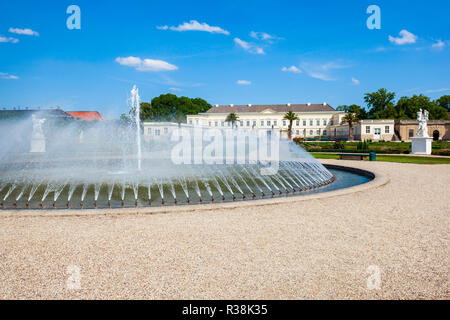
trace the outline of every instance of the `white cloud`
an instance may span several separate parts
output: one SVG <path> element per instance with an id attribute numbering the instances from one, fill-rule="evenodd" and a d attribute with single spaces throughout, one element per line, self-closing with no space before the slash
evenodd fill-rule
<path id="1" fill-rule="evenodd" d="M 278 39 L 278 37 L 274 36 L 264 32 L 259 32 L 251 31 L 250 34 L 251 37 L 256 39 L 259 40 L 271 40 Z"/>
<path id="2" fill-rule="evenodd" d="M 14 43 L 18 43 L 19 41 L 19 40 L 15 38 L 9 37 L 0 36 L 0 43 L 7 43 L 9 42 Z"/>
<path id="3" fill-rule="evenodd" d="M 245 80 L 238 80 L 237 83 L 239 85 L 251 85 L 251 81 Z"/>
<path id="4" fill-rule="evenodd" d="M 300 69 L 295 66 L 292 66 L 288 67 L 283 67 L 281 70 L 284 72 L 301 73 L 302 71 Z"/>
<path id="5" fill-rule="evenodd" d="M 419 37 L 415 35 L 406 30 L 401 30 L 398 34 L 402 37 L 395 37 L 389 36 L 389 41 L 398 45 L 411 44 L 417 43 L 416 42 L 418 38 Z"/>
<path id="6" fill-rule="evenodd" d="M 162 30 L 167 30 L 169 29 L 173 31 L 200 31 L 212 33 L 216 33 L 228 35 L 230 34 L 228 31 L 221 28 L 217 26 L 211 26 L 205 23 L 199 23 L 199 22 L 195 20 L 191 20 L 190 22 L 185 22 L 175 27 L 176 26 L 157 26 L 157 29 Z"/>
<path id="7" fill-rule="evenodd" d="M 21 35 L 39 36 L 39 33 L 28 28 L 22 29 L 18 28 L 14 28 L 10 27 L 9 30 L 10 33 L 13 33 Z"/>
<path id="8" fill-rule="evenodd" d="M 432 48 L 436 49 L 441 50 L 445 47 L 445 42 L 441 40 L 438 40 L 437 42 L 432 45 Z"/>
<path id="9" fill-rule="evenodd" d="M 17 76 L 6 73 L 0 72 L 0 79 L 11 79 L 16 80 L 20 78 Z"/>
<path id="10" fill-rule="evenodd" d="M 168 89 L 171 91 L 182 91 L 182 89 L 174 87 Z"/>
<path id="11" fill-rule="evenodd" d="M 234 42 L 242 48 L 247 51 L 254 54 L 265 54 L 264 50 L 256 45 L 255 44 L 244 41 L 238 38 L 234 38 Z"/>
<path id="12" fill-rule="evenodd" d="M 131 56 L 129 57 L 119 57 L 115 59 L 116 62 L 122 65 L 135 68 L 137 71 L 148 72 L 170 71 L 179 69 L 178 67 L 162 60 L 147 59 L 143 59 L 136 57 Z"/>
<path id="13" fill-rule="evenodd" d="M 303 63 L 302 62 L 301 67 L 310 77 L 318 79 L 325 81 L 335 81 L 336 79 L 330 74 L 331 70 L 349 68 L 349 66 L 348 65 L 344 65 L 333 62 L 329 62 L 324 64 L 319 64 Z"/>
<path id="14" fill-rule="evenodd" d="M 355 85 L 360 85 L 360 81 L 357 79 L 352 77 L 352 83 Z"/>
<path id="15" fill-rule="evenodd" d="M 439 89 L 436 89 L 426 90 L 425 93 L 439 93 L 443 92 L 450 91 L 450 88 L 443 88 Z"/>

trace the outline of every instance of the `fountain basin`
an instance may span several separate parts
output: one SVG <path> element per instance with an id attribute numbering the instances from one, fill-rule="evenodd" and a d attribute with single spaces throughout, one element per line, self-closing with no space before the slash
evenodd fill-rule
<path id="1" fill-rule="evenodd" d="M 61 209 L 65 208 L 78 209 L 165 206 L 201 204 L 238 201 L 248 201 L 273 198 L 299 196 L 325 192 L 349 187 L 368 182 L 374 178 L 369 172 L 326 166 L 328 170 L 321 170 L 322 165 L 312 162 L 307 165 L 303 162 L 287 161 L 281 161 L 279 172 L 274 176 L 261 176 L 258 171 L 258 166 L 217 166 L 205 169 L 202 176 L 190 175 L 189 170 L 198 175 L 198 171 L 191 167 L 184 169 L 185 174 L 171 177 L 155 177 L 132 182 L 125 179 L 129 172 L 107 172 L 105 179 L 91 182 L 77 183 L 73 179 L 69 184 L 63 181 L 47 183 L 42 181 L 33 183 L 16 183 L 0 181 L 0 198 L 3 209 Z"/>

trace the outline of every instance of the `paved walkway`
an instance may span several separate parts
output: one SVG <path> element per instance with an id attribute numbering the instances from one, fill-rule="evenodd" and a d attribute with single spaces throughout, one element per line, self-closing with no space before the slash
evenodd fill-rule
<path id="1" fill-rule="evenodd" d="M 450 165 L 431 165 L 323 160 L 323 162 L 359 167 L 383 174 L 390 183 L 359 192 L 303 201 L 294 197 L 283 203 L 186 212 L 148 215 L 100 216 L 0 216 L 0 298 L 64 298 L 223 299 L 318 299 L 324 298 L 365 299 L 391 298 L 400 299 L 449 299 L 450 215 L 450 201 L 448 195 L 450 183 Z M 373 279 L 380 270 L 380 289 L 368 290 L 367 278 Z M 67 280 L 72 288 L 77 288 L 77 267 L 80 271 L 80 289 L 68 289 Z"/>

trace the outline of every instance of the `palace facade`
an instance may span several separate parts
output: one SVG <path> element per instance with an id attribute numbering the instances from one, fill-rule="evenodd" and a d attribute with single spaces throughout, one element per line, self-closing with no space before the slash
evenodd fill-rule
<path id="1" fill-rule="evenodd" d="M 288 103 L 283 105 L 223 105 L 221 106 L 217 105 L 213 107 L 205 113 L 201 113 L 197 115 L 187 115 L 187 124 L 196 127 L 219 128 L 217 129 L 231 127 L 231 123 L 226 121 L 227 116 L 231 113 L 238 115 L 238 120 L 235 124 L 238 128 L 264 130 L 277 129 L 281 131 L 282 135 L 287 135 L 289 123 L 289 121 L 283 119 L 285 115 L 288 111 L 292 111 L 298 116 L 299 120 L 294 120 L 292 130 L 294 136 L 308 137 L 323 136 L 327 136 L 332 126 L 337 123 L 340 124 L 345 114 L 344 112 L 338 111 L 326 103 L 320 104 L 292 104 Z"/>

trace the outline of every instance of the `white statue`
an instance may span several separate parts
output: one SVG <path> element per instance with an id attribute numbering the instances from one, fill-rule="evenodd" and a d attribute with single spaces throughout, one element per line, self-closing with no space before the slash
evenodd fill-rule
<path id="1" fill-rule="evenodd" d="M 46 150 L 46 145 L 44 133 L 42 127 L 43 123 L 47 120 L 44 118 L 40 119 L 38 118 L 34 115 L 32 115 L 32 130 L 31 141 L 30 152 L 45 152 Z"/>
<path id="2" fill-rule="evenodd" d="M 417 119 L 419 122 L 418 133 L 417 131 L 416 137 L 429 137 L 428 135 L 427 120 L 428 122 L 429 112 L 426 110 L 422 111 L 422 109 L 420 109 L 418 113 L 417 111 Z"/>

